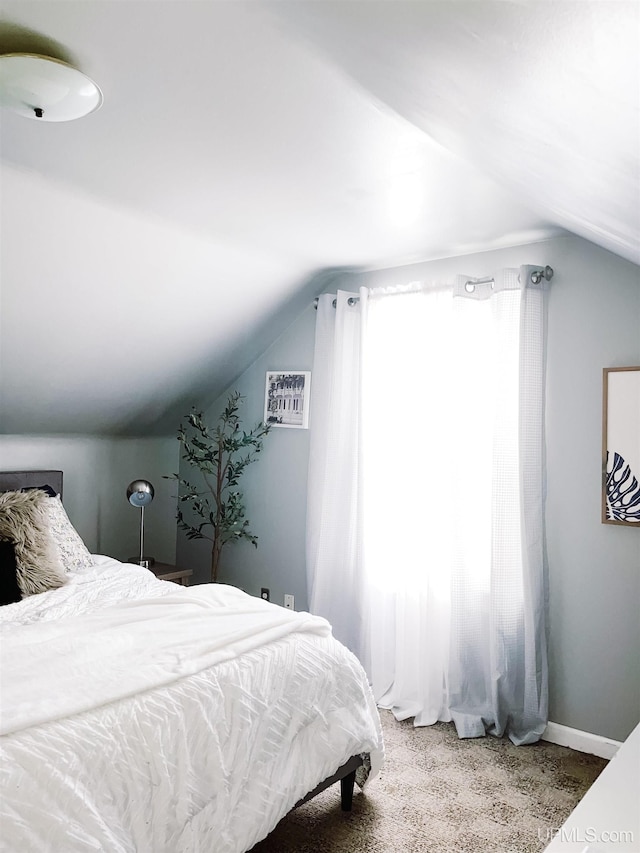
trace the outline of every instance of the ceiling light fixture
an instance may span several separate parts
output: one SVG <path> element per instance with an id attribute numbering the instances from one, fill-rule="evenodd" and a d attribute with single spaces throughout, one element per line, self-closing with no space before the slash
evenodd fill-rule
<path id="1" fill-rule="evenodd" d="M 103 100 L 102 92 L 94 81 L 72 66 L 59 60 L 34 54 L 14 53 L 0 56 L 0 105 L 25 117 L 42 121 L 60 122 L 76 119 L 87 115 L 100 107 Z"/>

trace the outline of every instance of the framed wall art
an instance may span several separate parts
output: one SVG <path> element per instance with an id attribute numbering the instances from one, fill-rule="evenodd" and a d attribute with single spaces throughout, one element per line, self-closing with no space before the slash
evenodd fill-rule
<path id="1" fill-rule="evenodd" d="M 602 523 L 623 525 L 640 529 L 640 366 L 614 368 L 604 368 L 603 375 L 602 516 Z"/>
<path id="2" fill-rule="evenodd" d="M 276 427 L 308 429 L 309 413 L 311 371 L 288 371 L 278 370 L 266 372 L 264 416 L 264 421 Z"/>

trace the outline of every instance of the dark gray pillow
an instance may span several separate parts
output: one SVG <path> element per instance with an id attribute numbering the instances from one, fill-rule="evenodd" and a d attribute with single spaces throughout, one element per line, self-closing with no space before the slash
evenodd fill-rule
<path id="1" fill-rule="evenodd" d="M 45 484 L 40 486 L 31 486 L 25 487 L 21 490 L 24 491 L 39 490 L 44 492 L 50 497 L 58 497 L 56 492 L 49 484 Z"/>
<path id="2" fill-rule="evenodd" d="M 17 580 L 17 568 L 13 543 L 4 540 L 0 540 L 0 606 L 20 601 L 22 597 Z"/>

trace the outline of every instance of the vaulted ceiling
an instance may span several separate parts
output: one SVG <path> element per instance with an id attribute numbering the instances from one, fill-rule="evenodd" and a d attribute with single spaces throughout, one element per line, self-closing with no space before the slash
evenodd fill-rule
<path id="1" fill-rule="evenodd" d="M 0 27 L 0 52 L 29 51 L 69 61 L 94 79 L 104 92 L 104 106 L 86 118 L 58 125 L 1 113 L 0 430 L 6 433 L 172 433 L 181 409 L 195 398 L 215 399 L 331 280 L 332 271 L 353 267 L 381 267 L 522 243 L 570 231 L 639 263 L 640 5 L 635 2 L 525 2 L 286 1 L 146 0 L 5 0 Z"/>

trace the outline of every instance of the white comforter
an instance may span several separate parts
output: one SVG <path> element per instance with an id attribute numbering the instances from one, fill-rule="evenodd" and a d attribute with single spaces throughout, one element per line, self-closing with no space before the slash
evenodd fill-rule
<path id="1" fill-rule="evenodd" d="M 73 575 L 68 586 L 2 608 L 0 719 L 2 728 L 0 850 L 17 851 L 101 851 L 241 853 L 265 836 L 294 803 L 353 754 L 370 752 L 374 776 L 381 761 L 382 741 L 377 711 L 362 669 L 354 657 L 332 638 L 325 620 L 288 611 L 222 585 L 185 588 L 159 581 L 145 570 L 97 556 L 95 569 Z"/>

